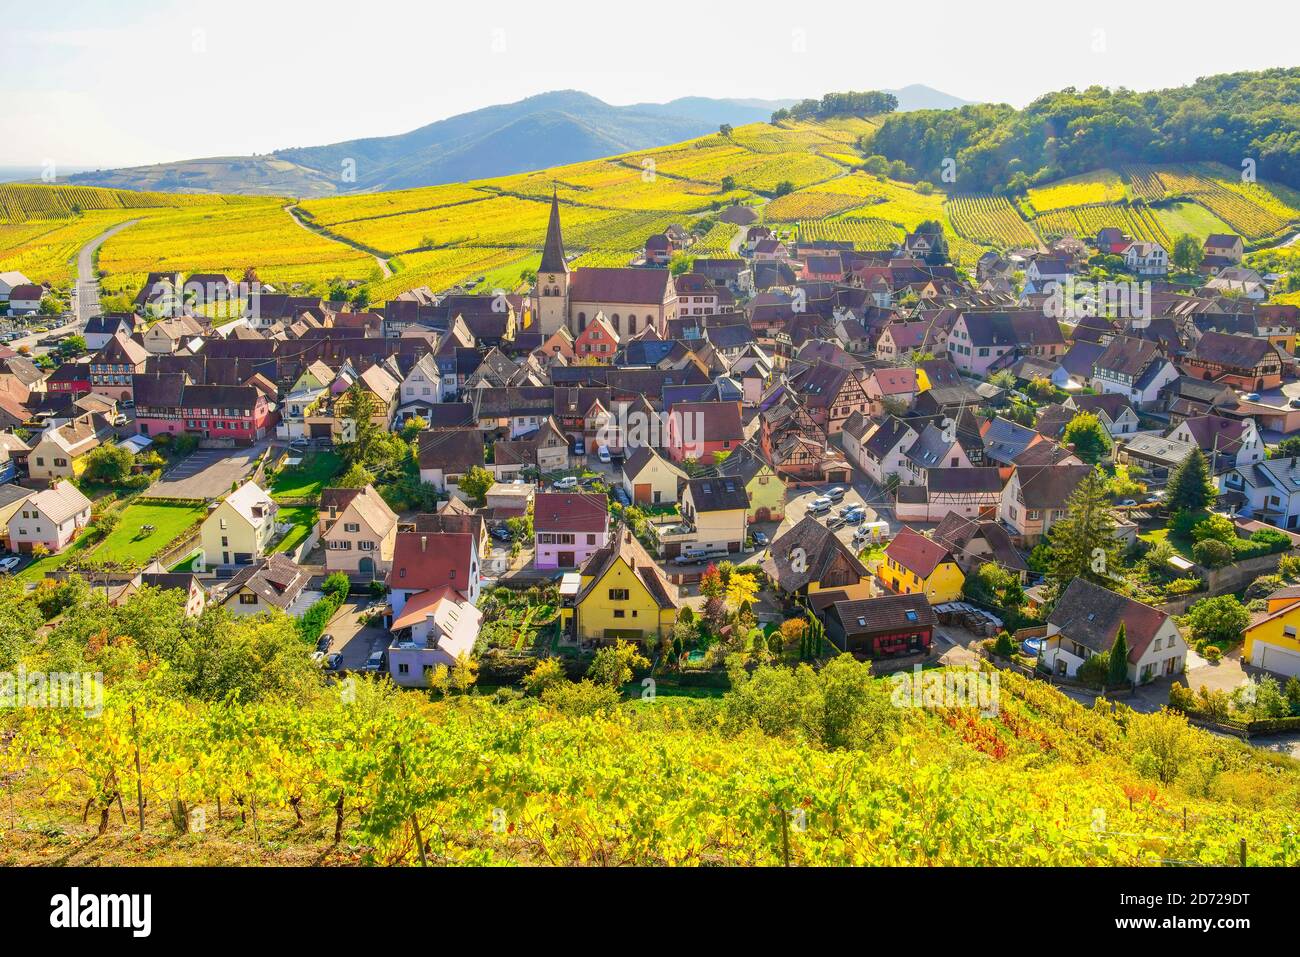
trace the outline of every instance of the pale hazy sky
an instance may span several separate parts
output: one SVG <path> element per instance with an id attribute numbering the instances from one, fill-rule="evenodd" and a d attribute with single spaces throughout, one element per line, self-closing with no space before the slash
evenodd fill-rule
<path id="1" fill-rule="evenodd" d="M 1296 4 L 1258 0 L 1249 4 L 1125 2 L 995 4 L 934 0 L 906 3 L 754 0 L 663 4 L 550 0 L 404 3 L 387 0 L 222 0 L 0 1 L 0 165 L 120 166 L 216 155 L 237 155 L 402 132 L 450 115 L 555 89 L 579 88 L 614 104 L 664 100 L 686 95 L 771 98 L 818 96 L 829 90 L 891 88 L 919 82 L 967 99 L 1024 104 L 1045 91 L 1094 84 L 1149 89 L 1186 83 L 1203 74 L 1295 64 Z"/>

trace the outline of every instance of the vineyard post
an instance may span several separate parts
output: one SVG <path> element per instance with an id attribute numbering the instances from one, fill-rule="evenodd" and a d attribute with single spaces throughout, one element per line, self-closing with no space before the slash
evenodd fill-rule
<path id="1" fill-rule="evenodd" d="M 781 822 L 783 866 L 790 867 L 789 839 L 788 838 L 788 812 L 783 808 L 780 808 Z"/>
<path id="2" fill-rule="evenodd" d="M 144 834 L 144 800 L 142 782 L 141 762 L 139 746 L 136 709 L 136 705 L 132 703 L 130 711 L 134 749 L 134 759 L 137 778 L 137 798 L 140 835 Z"/>
<path id="3" fill-rule="evenodd" d="M 1241 867 L 1245 867 L 1247 862 L 1247 842 L 1245 838 L 1241 838 L 1239 842 L 1239 861 Z"/>

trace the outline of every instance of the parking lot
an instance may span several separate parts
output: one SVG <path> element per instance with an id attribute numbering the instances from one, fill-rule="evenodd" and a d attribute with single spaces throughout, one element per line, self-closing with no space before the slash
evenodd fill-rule
<path id="1" fill-rule="evenodd" d="M 870 523 L 883 520 L 872 505 L 867 503 L 857 488 L 850 486 L 838 486 L 845 489 L 844 497 L 825 511 L 812 515 L 823 524 L 829 524 L 846 510 L 856 506 L 861 508 L 866 515 L 861 523 L 841 525 L 833 530 L 837 537 L 854 551 L 859 551 L 850 545 L 858 529 Z M 787 501 L 785 518 L 775 533 L 779 536 L 811 514 L 809 510 L 813 502 L 833 487 L 828 485 L 816 487 L 800 493 Z"/>
<path id="2" fill-rule="evenodd" d="M 332 637 L 327 654 L 339 653 L 342 657 L 339 670 L 352 671 L 359 670 L 373 653 L 384 650 L 389 646 L 389 635 L 381 623 L 374 625 L 363 625 L 360 619 L 371 607 L 373 600 L 366 598 L 346 601 L 326 628 L 326 633 Z"/>
<path id="3" fill-rule="evenodd" d="M 217 499 L 229 492 L 233 484 L 241 481 L 251 472 L 266 443 L 260 443 L 249 448 L 197 450 L 164 474 L 161 480 L 142 493 L 142 498 L 159 498 L 205 500 Z"/>

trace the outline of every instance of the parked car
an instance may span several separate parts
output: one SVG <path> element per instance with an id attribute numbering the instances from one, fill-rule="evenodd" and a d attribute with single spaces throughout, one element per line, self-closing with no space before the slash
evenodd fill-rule
<path id="1" fill-rule="evenodd" d="M 368 672 L 373 672 L 377 673 L 383 669 L 385 657 L 385 652 L 381 650 L 370 655 L 361 670 Z"/>
<path id="2" fill-rule="evenodd" d="M 865 510 L 860 507 L 856 507 L 841 513 L 842 522 L 847 525 L 858 524 L 865 520 Z"/>
<path id="3" fill-rule="evenodd" d="M 330 653 L 325 660 L 325 667 L 329 670 L 339 670 L 342 664 L 343 658 L 342 653 Z"/>
<path id="4" fill-rule="evenodd" d="M 112 424 L 116 427 L 120 427 L 125 426 L 127 422 L 127 416 L 123 413 L 119 412 L 113 417 Z"/>
<path id="5" fill-rule="evenodd" d="M 630 497 L 626 491 L 622 486 L 615 486 L 612 491 L 613 496 L 617 502 L 625 507 L 631 505 L 631 501 Z"/>
<path id="6" fill-rule="evenodd" d="M 326 656 L 324 652 L 317 650 L 312 653 L 311 658 L 312 661 L 318 663 L 324 663 Z"/>
<path id="7" fill-rule="evenodd" d="M 310 446 L 311 440 L 305 437 L 296 437 L 290 441 L 289 445 L 294 448 L 304 448 Z"/>
<path id="8" fill-rule="evenodd" d="M 826 521 L 826 527 L 829 529 L 836 529 L 846 524 L 845 519 L 841 516 L 833 516 Z"/>
<path id="9" fill-rule="evenodd" d="M 1123 507 L 1129 507 L 1137 505 L 1137 503 L 1134 499 L 1130 498 L 1126 498 L 1118 502 L 1118 506 Z"/>
<path id="10" fill-rule="evenodd" d="M 703 559 L 694 555 L 680 554 L 672 559 L 672 563 L 679 566 L 692 565 L 701 563 Z"/>
<path id="11" fill-rule="evenodd" d="M 16 555 L 9 555 L 0 560 L 0 573 L 6 574 L 10 574 L 17 568 L 21 561 L 20 557 Z"/>
<path id="12" fill-rule="evenodd" d="M 600 462 L 604 464 L 609 464 L 611 461 L 611 455 L 607 446 L 600 446 L 597 453 L 597 457 Z"/>
<path id="13" fill-rule="evenodd" d="M 819 514 L 828 511 L 833 504 L 833 500 L 826 496 L 818 496 L 809 506 L 807 511 L 811 514 Z"/>
<path id="14" fill-rule="evenodd" d="M 754 544 L 759 547 L 763 547 L 769 544 L 770 540 L 768 535 L 761 531 L 755 531 L 752 536 Z"/>
<path id="15" fill-rule="evenodd" d="M 573 440 L 572 447 L 572 454 L 576 456 L 581 456 L 586 454 L 585 443 L 585 439 L 581 438 L 577 438 Z"/>
<path id="16" fill-rule="evenodd" d="M 1256 392 L 1252 392 L 1244 395 L 1244 397 L 1247 401 L 1254 402 L 1259 402 L 1261 399 L 1261 395 Z"/>
<path id="17" fill-rule="evenodd" d="M 507 527 L 499 525 L 491 529 L 489 534 L 492 538 L 505 543 L 513 542 L 514 536 Z"/>
<path id="18" fill-rule="evenodd" d="M 842 487 L 836 486 L 828 490 L 824 495 L 832 502 L 837 502 L 843 499 L 843 498 L 847 491 Z"/>
<path id="19" fill-rule="evenodd" d="M 578 479 L 573 476 L 567 476 L 552 482 L 553 489 L 560 491 L 567 491 L 576 489 L 578 485 Z"/>
<path id="20" fill-rule="evenodd" d="M 1300 408 L 1300 397 L 1295 397 L 1290 399 L 1289 406 L 1293 408 Z"/>
<path id="21" fill-rule="evenodd" d="M 329 651 L 333 638 L 329 633 L 323 635 L 318 639 L 317 646 L 317 651 L 324 653 Z"/>

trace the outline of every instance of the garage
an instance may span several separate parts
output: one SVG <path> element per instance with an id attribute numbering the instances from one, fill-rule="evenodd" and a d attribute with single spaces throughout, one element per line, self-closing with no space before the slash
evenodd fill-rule
<path id="1" fill-rule="evenodd" d="M 1275 674 L 1287 676 L 1300 676 L 1300 655 L 1289 650 L 1260 641 L 1256 641 L 1252 650 L 1252 657 L 1251 664 Z"/>

